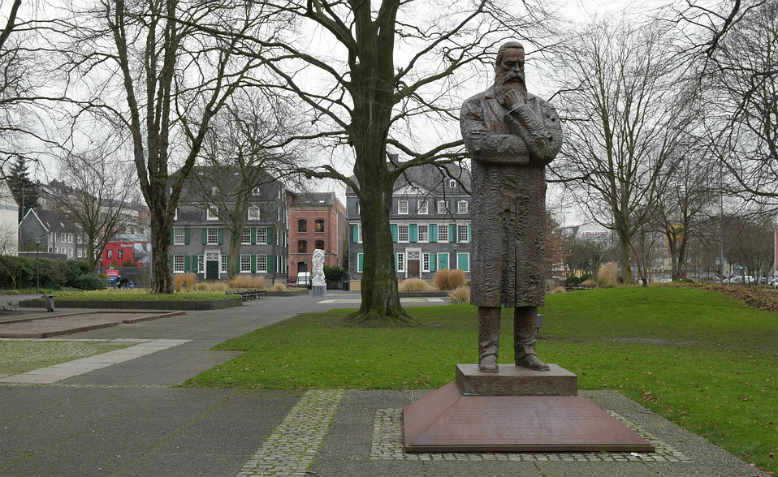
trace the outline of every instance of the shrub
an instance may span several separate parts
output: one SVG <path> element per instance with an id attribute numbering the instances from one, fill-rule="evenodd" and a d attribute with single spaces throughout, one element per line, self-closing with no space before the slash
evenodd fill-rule
<path id="1" fill-rule="evenodd" d="M 564 293 L 567 291 L 565 287 L 561 286 L 557 286 L 549 291 L 549 294 L 553 294 Z"/>
<path id="2" fill-rule="evenodd" d="M 449 296 L 451 303 L 460 304 L 466 304 L 470 303 L 470 287 L 462 285 L 451 291 L 448 296 Z"/>
<path id="3" fill-rule="evenodd" d="M 257 276 L 257 277 L 249 275 L 237 275 L 229 281 L 229 288 L 236 289 L 262 289 L 264 281 L 263 277 Z"/>
<path id="4" fill-rule="evenodd" d="M 105 281 L 100 278 L 96 273 L 85 273 L 76 278 L 72 283 L 72 286 L 84 290 L 97 290 L 105 288 Z"/>
<path id="5" fill-rule="evenodd" d="M 417 278 L 411 278 L 402 281 L 398 285 L 398 290 L 401 292 L 408 292 L 431 291 L 436 289 L 425 281 L 421 279 Z"/>
<path id="6" fill-rule="evenodd" d="M 184 274 L 175 274 L 174 279 L 173 285 L 175 291 L 189 290 L 193 290 L 195 285 L 197 281 L 197 276 L 193 273 L 186 273 Z"/>
<path id="7" fill-rule="evenodd" d="M 593 279 L 590 278 L 580 283 L 580 285 L 584 287 L 594 288 L 598 285 L 597 284 Z"/>
<path id="8" fill-rule="evenodd" d="M 276 292 L 283 292 L 288 291 L 288 287 L 283 283 L 278 282 L 280 283 L 275 283 L 271 288 L 270 290 Z"/>
<path id="9" fill-rule="evenodd" d="M 66 285 L 81 288 L 76 285 L 76 281 L 86 274 L 94 271 L 90 270 L 87 262 L 82 260 L 71 260 L 66 262 Z"/>
<path id="10" fill-rule="evenodd" d="M 228 286 L 226 283 L 218 281 L 204 281 L 194 284 L 194 290 L 199 291 L 206 291 L 217 292 L 221 291 L 222 292 L 227 290 Z"/>
<path id="11" fill-rule="evenodd" d="M 596 275 L 597 286 L 601 288 L 611 288 L 618 285 L 618 268 L 614 262 L 608 262 L 601 265 L 600 266 Z"/>
<path id="12" fill-rule="evenodd" d="M 459 270 L 439 270 L 435 275 L 434 281 L 439 290 L 452 290 L 465 285 L 465 276 L 463 271 Z"/>
<path id="13" fill-rule="evenodd" d="M 332 266 L 324 265 L 324 272 L 326 281 L 331 281 L 338 282 L 344 279 L 346 272 L 343 268 L 336 266 Z"/>

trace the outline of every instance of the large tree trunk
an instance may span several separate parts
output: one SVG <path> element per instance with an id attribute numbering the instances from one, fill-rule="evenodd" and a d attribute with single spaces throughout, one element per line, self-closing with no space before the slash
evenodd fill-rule
<path id="1" fill-rule="evenodd" d="M 228 279 L 233 279 L 240 271 L 240 253 L 242 241 L 242 226 L 236 228 L 233 224 L 230 229 L 230 241 L 231 239 L 229 250 L 229 262 Z"/>
<path id="2" fill-rule="evenodd" d="M 626 284 L 630 284 L 634 282 L 632 276 L 631 259 L 630 246 L 631 238 L 625 233 L 619 230 L 619 234 L 621 253 L 622 281 Z"/>
<path id="3" fill-rule="evenodd" d="M 153 269 L 152 290 L 153 293 L 173 293 L 172 278 L 172 274 L 170 269 L 169 250 L 170 241 L 172 230 L 171 224 L 161 218 L 165 215 L 165 211 L 151 210 L 151 233 Z"/>

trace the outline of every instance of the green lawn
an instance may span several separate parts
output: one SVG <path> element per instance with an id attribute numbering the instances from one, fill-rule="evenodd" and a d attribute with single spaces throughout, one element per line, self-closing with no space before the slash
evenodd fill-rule
<path id="1" fill-rule="evenodd" d="M 775 313 L 753 310 L 724 295 L 700 289 L 660 287 L 592 290 L 547 296 L 545 323 L 538 346 L 540 358 L 560 365 L 578 374 L 581 389 L 615 389 L 692 431 L 702 435 L 761 468 L 775 472 L 778 410 L 777 391 L 778 325 Z M 247 351 L 241 356 L 192 378 L 186 385 L 284 389 L 329 388 L 390 389 L 436 388 L 452 380 L 454 363 L 477 362 L 475 308 L 468 305 L 408 308 L 423 325 L 417 328 L 365 329 L 345 327 L 341 323 L 348 310 L 303 315 L 222 343 L 215 349 Z M 500 362 L 512 363 L 512 326 L 509 309 L 503 314 L 502 354 Z"/>
<path id="2" fill-rule="evenodd" d="M 52 292 L 56 300 L 79 301 L 200 301 L 223 300 L 239 300 L 241 296 L 235 295 L 229 295 L 222 291 L 195 291 L 179 292 L 171 294 L 156 294 L 152 293 L 147 289 L 104 289 L 106 290 L 82 291 L 74 291 L 70 290 L 56 291 Z"/>
<path id="3" fill-rule="evenodd" d="M 0 375 L 13 375 L 65 362 L 132 346 L 133 344 L 102 342 L 46 341 L 30 341 L 22 340 L 18 341 L 0 340 Z"/>

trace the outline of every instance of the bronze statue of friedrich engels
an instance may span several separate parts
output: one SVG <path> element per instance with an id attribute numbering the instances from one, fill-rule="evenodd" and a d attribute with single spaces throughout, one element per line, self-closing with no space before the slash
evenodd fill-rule
<path id="1" fill-rule="evenodd" d="M 479 369 L 484 372 L 497 372 L 501 306 L 514 307 L 514 344 L 516 365 L 544 371 L 550 368 L 537 358 L 535 351 L 537 307 L 544 304 L 545 179 L 544 166 L 553 160 L 561 147 L 562 135 L 559 117 L 551 105 L 527 92 L 524 71 L 524 48 L 519 42 L 507 42 L 500 47 L 496 60 L 494 86 L 466 100 L 461 109 L 460 122 L 462 136 L 472 161 L 472 232 L 471 303 L 478 306 L 479 330 Z"/>

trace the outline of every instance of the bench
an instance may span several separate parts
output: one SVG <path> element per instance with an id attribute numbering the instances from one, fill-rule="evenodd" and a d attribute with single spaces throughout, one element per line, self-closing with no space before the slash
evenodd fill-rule
<path id="1" fill-rule="evenodd" d="M 227 294 L 236 294 L 241 297 L 241 301 L 256 300 L 260 299 L 268 294 L 265 290 L 244 290 L 242 291 L 228 291 Z"/>

